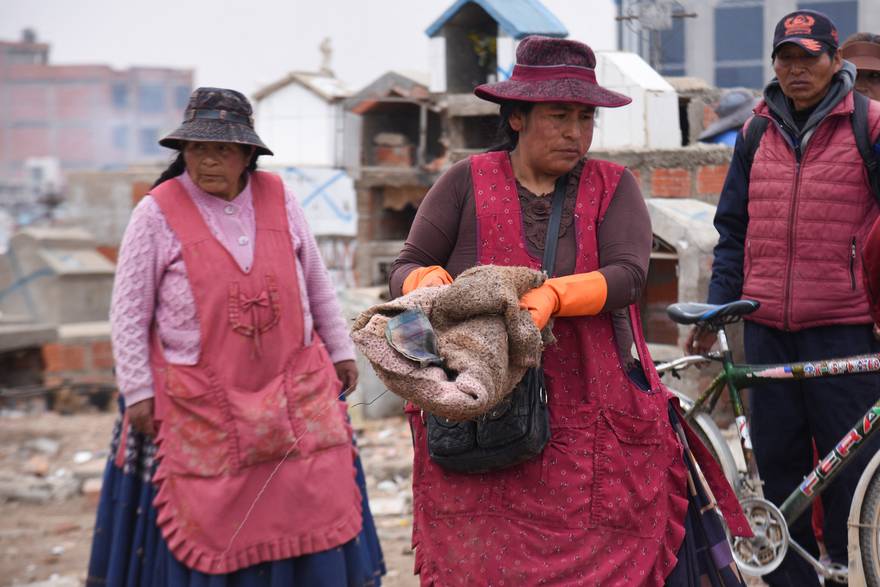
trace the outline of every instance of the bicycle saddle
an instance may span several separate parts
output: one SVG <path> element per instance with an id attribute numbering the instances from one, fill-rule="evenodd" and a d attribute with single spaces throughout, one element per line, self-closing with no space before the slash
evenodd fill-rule
<path id="1" fill-rule="evenodd" d="M 673 304 L 667 307 L 667 313 L 670 319 L 679 324 L 693 324 L 712 329 L 716 329 L 720 326 L 737 321 L 743 316 L 756 311 L 760 306 L 759 302 L 751 300 L 739 300 L 720 305 L 687 302 Z"/>

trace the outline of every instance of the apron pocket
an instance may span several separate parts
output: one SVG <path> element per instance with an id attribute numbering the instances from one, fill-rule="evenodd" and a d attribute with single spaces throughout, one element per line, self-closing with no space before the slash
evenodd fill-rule
<path id="1" fill-rule="evenodd" d="M 286 389 L 290 406 L 289 410 L 298 440 L 298 449 L 301 453 L 307 455 L 315 451 L 350 444 L 350 432 L 347 419 L 347 404 L 338 398 L 343 386 L 336 375 L 333 365 L 322 344 L 316 343 L 301 350 L 290 361 L 286 379 Z"/>
<path id="2" fill-rule="evenodd" d="M 166 398 L 157 405 L 157 417 L 161 419 L 160 428 L 164 466 L 174 473 L 208 477 L 224 474 L 231 470 L 229 424 L 212 383 L 205 374 L 193 369 L 169 365 L 164 370 L 164 385 L 160 388 L 165 391 Z"/>
<path id="3" fill-rule="evenodd" d="M 637 536 L 654 537 L 664 530 L 663 513 L 658 509 L 666 504 L 659 490 L 666 477 L 667 463 L 660 457 L 661 431 L 657 418 L 645 419 L 607 408 L 597 422 L 595 453 L 595 473 L 593 481 L 593 497 L 591 507 L 591 523 L 595 526 L 607 527 Z"/>
<path id="4" fill-rule="evenodd" d="M 237 388 L 230 388 L 227 396 L 234 421 L 238 440 L 238 452 L 241 466 L 249 466 L 283 457 L 294 443 L 295 439 L 288 411 L 288 400 L 284 387 L 284 374 L 280 374 L 263 387 L 254 391 Z M 296 456 L 298 445 L 291 451 L 291 456 Z"/>

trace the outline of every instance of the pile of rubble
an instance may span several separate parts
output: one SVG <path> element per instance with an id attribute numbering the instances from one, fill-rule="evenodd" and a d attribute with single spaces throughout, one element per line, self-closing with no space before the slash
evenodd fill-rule
<path id="1" fill-rule="evenodd" d="M 13 458 L 18 461 L 20 466 L 12 469 L 0 470 L 0 502 L 18 501 L 30 503 L 45 503 L 51 501 L 63 501 L 79 494 L 84 494 L 96 499 L 101 487 L 101 480 L 107 455 L 106 451 L 81 450 L 74 453 L 68 462 L 61 461 L 58 457 L 60 442 L 47 437 L 37 437 L 16 448 Z"/>
<path id="2" fill-rule="evenodd" d="M 115 414 L 96 411 L 63 415 L 49 411 L 29 413 L 0 410 L 0 578 L 0 584 L 33 587 L 80 587 L 84 582 L 89 556 L 94 519 Z M 412 573 L 413 559 L 410 547 L 412 444 L 408 425 L 402 417 L 362 420 L 356 410 L 352 410 L 353 423 L 366 476 L 371 507 L 382 545 L 388 572 L 382 583 L 388 587 L 408 587 L 419 583 Z"/>

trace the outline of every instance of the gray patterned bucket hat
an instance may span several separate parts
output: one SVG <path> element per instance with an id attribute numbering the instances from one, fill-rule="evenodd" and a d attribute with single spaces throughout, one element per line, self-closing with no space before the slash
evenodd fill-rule
<path id="1" fill-rule="evenodd" d="M 184 141 L 199 141 L 226 142 L 256 146 L 258 154 L 273 155 L 272 151 L 264 144 L 254 130 L 252 106 L 244 95 L 235 90 L 209 87 L 202 87 L 195 90 L 190 97 L 184 116 L 184 121 L 177 129 L 159 141 L 160 146 L 180 150 Z"/>

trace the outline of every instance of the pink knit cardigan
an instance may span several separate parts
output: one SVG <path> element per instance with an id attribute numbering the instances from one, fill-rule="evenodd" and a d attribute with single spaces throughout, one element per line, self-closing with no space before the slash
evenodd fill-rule
<path id="1" fill-rule="evenodd" d="M 149 335 L 155 320 L 166 361 L 193 366 L 198 361 L 200 352 L 199 322 L 179 243 L 153 198 L 148 195 L 134 209 L 121 244 L 110 312 L 113 348 L 118 386 L 127 406 L 153 397 L 153 383 L 149 363 Z M 301 208 L 291 190 L 285 189 L 286 211 L 296 258 L 296 268 L 303 303 L 305 343 L 310 343 L 313 326 L 321 337 L 334 363 L 354 358 L 354 350 L 331 282 Z M 209 229 L 245 272 L 252 266 L 256 226 L 250 182 L 231 203 L 208 194 L 195 185 L 186 172 L 175 179 L 181 182 L 197 206 Z"/>

